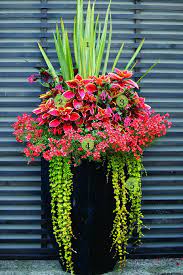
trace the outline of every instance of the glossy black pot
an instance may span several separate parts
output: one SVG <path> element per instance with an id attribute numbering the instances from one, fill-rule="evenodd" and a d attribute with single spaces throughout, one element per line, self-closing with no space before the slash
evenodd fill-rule
<path id="1" fill-rule="evenodd" d="M 73 241 L 73 249 L 77 251 L 77 254 L 73 254 L 74 265 L 76 274 L 87 275 L 103 274 L 112 270 L 116 262 L 113 254 L 110 250 L 111 246 L 111 239 L 110 234 L 112 229 L 113 219 L 114 201 L 112 184 L 106 181 L 106 167 L 95 162 L 84 161 L 80 166 L 72 169 L 74 177 L 73 180 L 72 211 L 73 232 L 76 237 Z M 53 234 L 52 230 L 51 221 L 50 196 L 49 191 L 49 175 L 48 171 L 49 163 L 42 158 L 42 167 L 41 171 L 42 181 L 42 192 L 44 200 L 46 201 L 47 209 L 46 208 L 48 222 L 47 226 L 49 230 L 50 237 L 53 238 Z M 64 270 L 64 267 L 61 262 L 61 264 Z M 58 249 L 57 245 L 54 246 Z"/>

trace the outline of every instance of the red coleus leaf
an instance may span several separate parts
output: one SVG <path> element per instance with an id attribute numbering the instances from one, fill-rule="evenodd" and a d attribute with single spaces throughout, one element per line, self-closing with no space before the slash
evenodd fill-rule
<path id="1" fill-rule="evenodd" d="M 44 125 L 45 124 L 45 120 L 41 120 L 38 124 L 38 126 Z"/>
<path id="2" fill-rule="evenodd" d="M 39 122 L 38 125 L 40 126 L 44 124 L 45 124 L 46 121 L 43 119 L 41 118 L 43 117 L 38 117 L 37 121 Z"/>
<path id="3" fill-rule="evenodd" d="M 75 77 L 75 79 L 79 81 L 79 82 L 83 80 L 83 79 L 78 73 Z"/>
<path id="4" fill-rule="evenodd" d="M 121 86 L 119 84 L 115 83 L 113 83 L 110 89 L 111 90 L 117 90 L 121 89 Z"/>
<path id="5" fill-rule="evenodd" d="M 108 74 L 112 80 L 116 80 L 120 81 L 121 79 L 121 77 L 114 73 L 110 73 Z"/>
<path id="6" fill-rule="evenodd" d="M 54 103 L 54 102 L 53 98 L 50 98 L 50 100 L 49 98 L 45 104 L 45 107 L 48 108 L 49 108 L 53 107 Z"/>
<path id="7" fill-rule="evenodd" d="M 81 108 L 83 104 L 82 101 L 78 101 L 74 99 L 73 101 L 73 105 L 75 109 L 80 109 Z"/>
<path id="8" fill-rule="evenodd" d="M 89 83 L 85 86 L 88 92 L 92 93 L 96 91 L 97 91 L 97 87 L 93 84 L 91 83 Z"/>
<path id="9" fill-rule="evenodd" d="M 80 95 L 81 99 L 84 99 L 85 95 L 85 91 L 82 89 L 78 89 L 78 94 Z"/>
<path id="10" fill-rule="evenodd" d="M 77 126 L 78 125 L 82 125 L 84 121 L 83 118 L 81 118 L 75 122 Z"/>
<path id="11" fill-rule="evenodd" d="M 72 125 L 68 124 L 64 124 L 63 127 L 64 132 L 65 131 L 69 131 L 74 129 L 73 128 Z"/>
<path id="12" fill-rule="evenodd" d="M 59 116 L 59 114 L 60 114 L 58 110 L 53 108 L 54 109 L 49 110 L 48 113 L 49 114 L 55 116 Z"/>
<path id="13" fill-rule="evenodd" d="M 80 117 L 80 115 L 78 113 L 74 112 L 73 111 L 70 115 L 70 119 L 71 121 L 75 121 L 79 119 Z"/>
<path id="14" fill-rule="evenodd" d="M 124 78 L 131 78 L 133 74 L 131 71 L 126 70 L 122 71 L 116 68 L 113 70 L 120 76 Z"/>
<path id="15" fill-rule="evenodd" d="M 49 127 L 56 127 L 60 125 L 61 121 L 57 119 L 52 120 L 49 124 Z"/>
<path id="16" fill-rule="evenodd" d="M 137 83 L 130 79 L 125 81 L 127 82 L 125 83 L 129 84 L 135 88 L 139 89 L 139 87 Z"/>
<path id="17" fill-rule="evenodd" d="M 68 115 L 63 115 L 62 118 L 64 121 L 68 121 L 70 118 L 70 116 Z"/>
<path id="18" fill-rule="evenodd" d="M 63 96 L 67 99 L 71 99 L 75 97 L 75 93 L 74 93 L 71 91 L 67 91 L 63 93 Z"/>
<path id="19" fill-rule="evenodd" d="M 86 85 L 91 82 L 91 79 L 83 79 L 83 81 L 82 81 L 84 85 Z"/>
<path id="20" fill-rule="evenodd" d="M 64 113 L 67 115 L 72 113 L 73 109 L 74 108 L 69 107 L 65 107 L 67 108 L 64 108 Z"/>
<path id="21" fill-rule="evenodd" d="M 44 110 L 43 109 L 39 107 L 39 108 L 34 109 L 32 112 L 37 115 L 42 113 Z"/>
<path id="22" fill-rule="evenodd" d="M 46 113 L 42 115 L 42 119 L 45 119 L 51 116 L 47 113 Z"/>
<path id="23" fill-rule="evenodd" d="M 91 105 L 93 106 L 90 106 L 90 114 L 93 115 L 94 115 L 94 111 L 95 105 Z"/>
<path id="24" fill-rule="evenodd" d="M 70 81 L 66 81 L 67 85 L 71 88 L 77 88 L 78 86 L 78 80 L 72 80 Z"/>

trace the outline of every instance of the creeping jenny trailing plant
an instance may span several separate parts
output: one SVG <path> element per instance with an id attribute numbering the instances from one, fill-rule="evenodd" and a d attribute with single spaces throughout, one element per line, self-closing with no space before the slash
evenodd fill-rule
<path id="1" fill-rule="evenodd" d="M 43 68 L 36 74 L 29 77 L 29 83 L 37 81 L 47 89 L 45 93 L 40 95 L 41 103 L 37 108 L 33 110 L 34 115 L 22 114 L 14 124 L 14 133 L 18 142 L 27 142 L 24 151 L 25 155 L 33 160 L 40 155 L 50 162 L 49 170 L 51 193 L 52 218 L 54 234 L 59 247 L 60 256 L 68 271 L 74 274 L 73 261 L 73 252 L 72 244 L 73 236 L 71 215 L 72 209 L 71 199 L 73 184 L 73 176 L 70 167 L 80 165 L 85 158 L 90 161 L 107 162 L 107 178 L 113 186 L 115 203 L 113 228 L 111 234 L 113 244 L 111 248 L 115 250 L 121 267 L 125 265 L 128 241 L 135 234 L 135 242 L 139 243 L 142 236 L 142 225 L 141 200 L 142 196 L 141 185 L 142 158 L 144 149 L 149 146 L 156 139 L 166 134 L 167 130 L 171 125 L 167 120 L 168 114 L 162 115 L 156 113 L 145 103 L 145 99 L 138 94 L 139 85 L 131 79 L 133 75 L 131 70 L 134 66 L 136 57 L 145 41 L 142 41 L 127 65 L 121 70 L 116 68 L 119 59 L 123 49 L 123 43 L 108 74 L 107 72 L 112 33 L 112 22 L 109 4 L 103 25 L 100 21 L 99 15 L 95 18 L 95 4 L 88 4 L 86 19 L 83 15 L 83 0 L 77 0 L 77 14 L 74 20 L 73 42 L 74 46 L 74 59 L 72 59 L 68 36 L 62 18 L 60 28 L 57 23 L 54 37 L 55 47 L 60 67 L 59 71 L 55 70 L 41 45 L 38 44 L 48 68 Z M 144 75 L 154 67 L 154 64 Z"/>

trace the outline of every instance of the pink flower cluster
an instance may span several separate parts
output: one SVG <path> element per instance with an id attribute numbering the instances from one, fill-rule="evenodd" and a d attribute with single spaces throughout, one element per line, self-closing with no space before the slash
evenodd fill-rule
<path id="1" fill-rule="evenodd" d="M 116 152 L 132 152 L 138 158 L 143 154 L 143 150 L 152 143 L 154 139 L 166 135 L 167 129 L 171 127 L 171 123 L 167 120 L 168 114 L 162 116 L 153 112 L 150 106 L 145 103 L 145 99 L 137 94 L 138 85 L 131 79 L 132 72 L 115 69 L 115 72 L 97 77 L 91 77 L 85 80 L 77 74 L 74 80 L 65 82 L 60 76 L 60 83 L 55 85 L 51 82 L 49 89 L 45 94 L 41 95 L 42 103 L 33 112 L 37 117 L 25 114 L 14 123 L 14 131 L 17 141 L 22 142 L 24 141 L 28 143 L 24 150 L 25 156 L 32 158 L 42 155 L 48 160 L 55 156 L 70 156 L 72 161 L 77 164 L 83 159 L 88 159 L 98 161 L 108 154 L 112 154 Z M 46 75 L 46 81 L 51 78 Z M 32 82 L 33 77 L 28 81 Z"/>

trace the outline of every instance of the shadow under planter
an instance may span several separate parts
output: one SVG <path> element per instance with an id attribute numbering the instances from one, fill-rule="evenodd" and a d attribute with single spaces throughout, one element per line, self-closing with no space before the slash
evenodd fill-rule
<path id="1" fill-rule="evenodd" d="M 113 188 L 111 182 L 106 182 L 106 167 L 99 163 L 86 161 L 83 161 L 81 165 L 72 169 L 73 175 L 72 213 L 73 231 L 76 239 L 73 238 L 73 249 L 78 252 L 73 254 L 73 259 L 75 271 L 76 274 L 89 275 L 102 274 L 113 270 L 116 262 L 114 258 L 114 254 L 111 251 L 112 240 L 110 235 L 112 228 L 114 215 L 113 211 L 115 208 L 115 202 L 113 196 Z M 45 213 L 47 221 L 47 229 L 51 239 L 54 239 L 51 220 L 50 194 L 49 179 L 49 162 L 48 162 L 42 158 L 41 165 L 42 191 L 42 198 L 44 201 Z M 54 240 L 54 246 L 58 251 L 58 246 Z M 63 269 L 65 268 L 60 261 Z"/>

